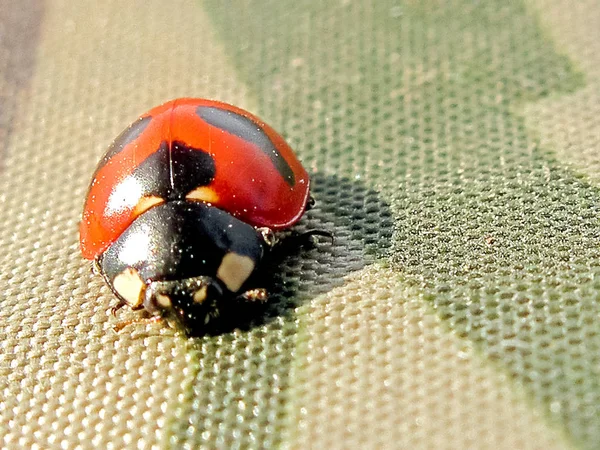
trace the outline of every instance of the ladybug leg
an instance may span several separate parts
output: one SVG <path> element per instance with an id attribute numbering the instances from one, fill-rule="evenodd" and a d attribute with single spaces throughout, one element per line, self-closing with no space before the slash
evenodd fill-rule
<path id="1" fill-rule="evenodd" d="M 305 211 L 307 211 L 311 209 L 315 206 L 316 202 L 316 201 L 312 195 L 309 195 L 309 197 L 305 207 Z"/>
<path id="2" fill-rule="evenodd" d="M 335 241 L 334 236 L 332 232 L 326 230 L 316 229 L 312 229 L 298 235 L 298 238 L 303 239 L 310 239 L 312 243 L 313 239 L 312 238 L 316 236 L 325 237 L 329 239 L 331 244 L 332 245 L 333 245 Z"/>
<path id="3" fill-rule="evenodd" d="M 313 229 L 301 233 L 292 231 L 285 241 L 287 245 L 293 245 L 298 247 L 302 247 L 308 245 L 312 246 L 317 243 L 316 237 L 318 236 L 328 238 L 332 246 L 334 243 L 334 236 L 331 232 L 324 230 L 317 229 Z"/>
<path id="4" fill-rule="evenodd" d="M 148 317 L 138 318 L 120 322 L 113 326 L 113 330 L 118 333 L 124 328 L 132 324 L 152 324 L 160 322 L 164 318 L 161 316 L 154 316 Z"/>
<path id="5" fill-rule="evenodd" d="M 113 306 L 110 310 L 112 315 L 116 317 L 116 313 L 125 306 L 130 306 L 130 307 L 132 311 L 136 311 L 144 308 L 143 304 L 142 304 L 138 306 L 131 306 L 130 304 L 123 300 L 119 298 L 119 301 L 117 305 Z"/>
<path id="6" fill-rule="evenodd" d="M 116 313 L 125 306 L 128 304 L 123 300 L 119 299 L 119 301 L 117 305 L 113 306 L 110 310 L 111 314 L 115 317 L 116 317 Z"/>
<path id="7" fill-rule="evenodd" d="M 266 289 L 262 288 L 255 288 L 257 289 L 252 289 L 245 292 L 240 295 L 240 299 L 241 298 L 247 301 L 258 301 L 263 302 L 267 300 L 268 296 Z"/>
<path id="8" fill-rule="evenodd" d="M 261 228 L 257 228 L 257 230 L 261 236 L 263 240 L 267 246 L 272 248 L 273 247 L 279 242 L 279 240 L 275 234 L 270 228 L 266 227 L 259 227 Z"/>
<path id="9" fill-rule="evenodd" d="M 91 266 L 91 270 L 92 274 L 99 276 L 102 276 L 101 265 L 100 267 L 100 262 L 99 258 L 95 258 L 97 259 L 94 259 Z"/>

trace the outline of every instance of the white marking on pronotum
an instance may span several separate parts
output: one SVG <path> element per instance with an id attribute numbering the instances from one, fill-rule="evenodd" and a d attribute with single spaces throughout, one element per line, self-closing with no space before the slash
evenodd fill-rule
<path id="1" fill-rule="evenodd" d="M 135 308 L 141 306 L 143 299 L 143 293 L 145 289 L 145 284 L 138 273 L 134 268 L 127 268 L 115 277 L 112 284 L 115 290 L 127 303 L 130 307 Z"/>
<path id="2" fill-rule="evenodd" d="M 224 256 L 217 272 L 217 276 L 226 286 L 231 292 L 237 292 L 248 278 L 255 268 L 255 264 L 252 258 L 231 252 Z"/>

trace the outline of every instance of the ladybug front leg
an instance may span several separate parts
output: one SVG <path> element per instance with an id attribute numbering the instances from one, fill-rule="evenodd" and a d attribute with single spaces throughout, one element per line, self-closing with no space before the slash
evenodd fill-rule
<path id="1" fill-rule="evenodd" d="M 260 235 L 263 241 L 268 247 L 272 248 L 276 245 L 278 244 L 279 240 L 275 233 L 274 234 L 273 230 L 267 227 L 258 227 L 260 228 L 256 228 L 256 230 Z"/>
<path id="2" fill-rule="evenodd" d="M 317 229 L 312 229 L 304 232 L 289 231 L 285 237 L 278 241 L 274 249 L 279 253 L 283 252 L 283 253 L 304 247 L 314 247 L 318 242 L 316 237 L 324 237 L 329 239 L 332 246 L 334 243 L 334 234 L 328 231 Z"/>
<path id="3" fill-rule="evenodd" d="M 130 325 L 135 324 L 152 324 L 157 323 L 163 320 L 163 316 L 152 316 L 150 317 L 146 317 L 131 319 L 126 321 L 122 321 L 113 326 L 113 330 L 118 333 L 124 328 Z"/>
<path id="4" fill-rule="evenodd" d="M 116 317 L 116 313 L 121 309 L 126 306 L 129 306 L 132 311 L 136 311 L 140 310 L 144 308 L 143 304 L 138 305 L 136 306 L 132 306 L 127 302 L 119 297 L 118 298 L 118 294 L 115 294 L 117 297 L 119 301 L 117 304 L 110 309 L 112 315 Z"/>
<path id="5" fill-rule="evenodd" d="M 128 304 L 124 301 L 125 300 L 119 299 L 119 302 L 114 306 L 110 309 L 111 314 L 115 317 L 116 317 L 116 313 L 125 306 Z"/>
<path id="6" fill-rule="evenodd" d="M 312 209 L 316 205 L 316 201 L 314 197 L 311 195 L 309 195 L 309 197 L 305 207 L 305 211 L 308 211 Z"/>
<path id="7" fill-rule="evenodd" d="M 295 239 L 299 242 L 300 246 L 307 244 L 315 244 L 316 242 L 314 238 L 316 236 L 325 237 L 330 240 L 331 245 L 333 245 L 335 240 L 332 232 L 326 230 L 316 229 L 313 229 L 300 233 L 293 231 L 288 239 Z"/>
<path id="8" fill-rule="evenodd" d="M 150 317 L 144 317 L 132 319 L 120 322 L 113 326 L 113 330 L 118 333 L 124 328 L 131 324 L 138 323 L 155 323 L 162 320 L 162 316 L 152 316 Z M 120 298 L 117 293 L 117 297 L 119 300 L 118 304 L 114 306 L 110 309 L 112 315 L 116 318 L 116 313 L 125 306 L 132 306 L 122 298 Z M 132 310 L 136 311 L 144 308 L 143 304 L 131 307 Z"/>

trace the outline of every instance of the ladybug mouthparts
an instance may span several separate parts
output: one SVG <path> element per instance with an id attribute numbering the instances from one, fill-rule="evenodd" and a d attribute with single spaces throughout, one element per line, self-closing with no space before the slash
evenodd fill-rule
<path id="1" fill-rule="evenodd" d="M 197 276 L 199 277 L 189 278 L 184 280 L 166 281 L 153 281 L 148 284 L 145 291 L 143 304 L 145 309 L 152 314 L 162 314 L 166 311 L 173 310 L 179 313 L 188 310 L 193 306 L 199 307 L 204 306 L 214 306 L 215 302 L 223 296 L 223 290 L 219 283 L 210 277 L 204 276 Z"/>

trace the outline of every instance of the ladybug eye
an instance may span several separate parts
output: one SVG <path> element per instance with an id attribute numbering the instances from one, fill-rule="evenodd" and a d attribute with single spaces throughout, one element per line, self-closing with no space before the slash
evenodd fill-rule
<path id="1" fill-rule="evenodd" d="M 155 295 L 155 300 L 156 304 L 160 306 L 160 308 L 164 309 L 168 309 L 172 308 L 172 301 L 170 296 L 166 294 L 160 293 L 159 293 Z"/>
<path id="2" fill-rule="evenodd" d="M 194 303 L 199 304 L 201 304 L 206 300 L 207 296 L 208 287 L 207 285 L 203 285 L 193 293 L 193 296 L 192 296 Z"/>
<path id="3" fill-rule="evenodd" d="M 146 290 L 143 304 L 145 309 L 151 314 L 158 314 L 166 308 L 172 307 L 172 301 L 168 293 L 161 290 L 159 284 L 156 282 L 152 282 L 147 286 Z"/>

